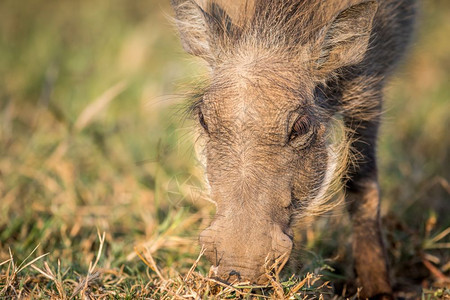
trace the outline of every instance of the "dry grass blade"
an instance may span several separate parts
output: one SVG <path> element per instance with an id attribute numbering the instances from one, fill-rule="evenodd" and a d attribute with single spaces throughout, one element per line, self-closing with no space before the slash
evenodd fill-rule
<path id="1" fill-rule="evenodd" d="M 289 253 L 285 253 L 279 257 L 275 262 L 274 267 L 275 272 L 275 276 L 278 281 L 280 280 L 280 278 L 279 276 L 282 270 L 288 261 L 289 259 Z"/>
<path id="2" fill-rule="evenodd" d="M 271 261 L 270 256 L 266 257 L 265 266 L 264 264 L 265 271 L 265 275 L 269 280 L 271 285 L 274 290 L 274 294 L 277 299 L 285 299 L 284 291 L 279 276 L 281 271 L 287 262 L 289 258 L 288 252 L 284 254 L 277 258 L 270 267 L 268 265 Z"/>
<path id="3" fill-rule="evenodd" d="M 96 99 L 84 109 L 77 119 L 74 126 L 75 130 L 80 131 L 82 130 L 92 122 L 98 114 L 106 108 L 110 102 L 126 89 L 127 85 L 127 81 L 121 81 L 110 88 L 104 92 L 101 96 Z"/>
<path id="4" fill-rule="evenodd" d="M 306 275 L 306 277 L 292 288 L 290 290 L 288 296 L 287 294 L 287 298 L 291 298 L 292 297 L 308 282 L 312 279 L 312 273 L 311 275 L 310 273 Z"/>
<path id="5" fill-rule="evenodd" d="M 76 295 L 81 294 L 81 298 L 83 299 L 86 298 L 85 295 L 88 288 L 91 283 L 100 278 L 100 273 L 96 272 L 88 276 L 87 276 L 81 280 L 77 286 L 74 289 L 71 296 L 70 295 L 70 299 L 72 299 L 76 297 Z"/>
<path id="6" fill-rule="evenodd" d="M 135 247 L 135 252 L 138 256 L 149 268 L 155 272 L 162 281 L 166 281 L 166 280 L 163 275 L 162 275 L 153 258 L 150 252 L 147 248 L 145 248 L 145 252 L 143 254 L 136 248 Z"/>
<path id="7" fill-rule="evenodd" d="M 6 271 L 6 275 L 4 280 L 5 282 L 4 286 L 2 290 L 0 290 L 0 295 L 4 295 L 10 286 L 12 286 L 13 281 L 15 280 L 16 274 L 16 270 L 13 257 L 13 256 L 10 248 L 9 251 L 10 259 L 8 259 L 9 262 L 8 267 Z"/>
<path id="8" fill-rule="evenodd" d="M 434 243 L 434 244 L 426 246 L 425 249 L 450 249 L 450 243 Z"/>
<path id="9" fill-rule="evenodd" d="M 31 269 L 32 268 L 41 274 L 48 279 L 49 279 L 53 281 L 56 279 L 53 275 L 54 274 L 49 274 L 46 272 L 40 269 L 34 265 L 31 265 Z"/>
<path id="10" fill-rule="evenodd" d="M 446 242 L 438 242 L 443 239 L 450 234 L 450 227 L 449 227 L 444 230 L 435 236 L 431 238 L 424 241 L 423 249 L 450 249 L 450 243 Z"/>
<path id="11" fill-rule="evenodd" d="M 440 282 L 450 283 L 450 277 L 446 276 L 436 267 L 430 262 L 428 260 L 424 259 L 422 259 L 422 262 L 427 269 L 429 270 L 433 277 L 434 277 Z"/>
<path id="12" fill-rule="evenodd" d="M 206 249 L 203 245 L 199 255 L 194 263 L 191 267 L 188 272 L 184 278 L 184 281 L 187 281 L 192 275 L 192 274 L 197 267 L 198 264 L 201 258 L 206 250 Z"/>
<path id="13" fill-rule="evenodd" d="M 18 272 L 23 269 L 22 267 L 24 263 L 28 260 L 38 248 L 40 245 L 38 244 L 28 255 L 17 268 L 18 269 L 17 273 Z M 10 248 L 10 255 L 12 255 L 11 250 Z"/>
<path id="14" fill-rule="evenodd" d="M 11 259 L 12 258 L 8 259 L 5 261 L 0 263 L 0 267 L 1 266 L 11 261 Z"/>
<path id="15" fill-rule="evenodd" d="M 434 243 L 439 241 L 445 237 L 450 234 L 450 227 L 447 228 L 440 233 L 438 234 L 429 241 L 433 243 Z"/>
<path id="16" fill-rule="evenodd" d="M 58 274 L 54 275 L 50 267 L 47 263 L 48 262 L 44 262 L 44 266 L 47 271 L 47 273 L 52 275 L 54 279 L 53 281 L 55 284 L 58 292 L 61 298 L 62 299 L 66 299 L 67 297 L 64 290 L 63 283 L 60 276 L 60 263 L 58 260 L 58 268 L 57 273 Z"/>
<path id="17" fill-rule="evenodd" d="M 44 262 L 44 265 L 45 271 L 42 270 L 38 268 L 34 265 L 31 265 L 32 268 L 40 273 L 47 278 L 54 282 L 55 285 L 60 297 L 60 299 L 67 299 L 64 288 L 63 283 L 59 277 L 60 264 L 58 261 L 58 270 L 57 275 L 54 274 L 47 262 Z"/>
<path id="18" fill-rule="evenodd" d="M 92 263 L 89 268 L 89 274 L 93 273 L 98 263 L 101 256 L 105 240 L 106 234 L 104 231 L 102 235 L 100 235 L 100 233 L 98 230 L 98 235 L 100 243 L 99 248 L 96 259 L 93 265 Z"/>
<path id="19" fill-rule="evenodd" d="M 76 287 L 73 292 L 70 298 L 74 298 L 77 294 L 81 293 L 81 294 L 83 298 L 85 294 L 89 287 L 90 283 L 94 281 L 100 277 L 100 273 L 98 272 L 94 272 L 100 259 L 104 245 L 106 235 L 104 231 L 102 235 L 98 230 L 97 235 L 98 233 L 99 243 L 100 243 L 98 252 L 95 260 L 93 264 L 92 261 L 89 265 L 88 273 L 85 278 L 82 279 Z"/>
<path id="20" fill-rule="evenodd" d="M 37 249 L 39 246 L 38 244 L 22 262 L 19 266 L 16 266 L 14 262 L 14 258 L 11 249 L 9 249 L 9 254 L 10 258 L 1 264 L 2 265 L 8 263 L 8 267 L 6 271 L 6 276 L 4 280 L 5 283 L 3 288 L 0 292 L 0 295 L 3 295 L 10 288 L 14 289 L 15 291 L 14 284 L 15 283 L 17 278 L 17 274 L 19 273 L 37 261 L 49 254 L 49 253 L 44 254 L 34 259 L 27 263 L 26 262 L 33 254 Z"/>
<path id="21" fill-rule="evenodd" d="M 441 267 L 443 268 L 441 268 L 443 272 L 445 272 L 450 271 L 450 261 L 443 266 Z"/>
<path id="22" fill-rule="evenodd" d="M 28 263 L 24 265 L 19 269 L 17 270 L 17 274 L 18 273 L 29 266 L 33 264 L 37 261 L 46 256 L 50 254 L 48 253 L 46 253 L 34 259 Z"/>
<path id="23" fill-rule="evenodd" d="M 219 294 L 216 296 L 219 296 L 223 294 L 229 294 L 230 292 L 234 292 L 238 295 L 240 296 L 244 296 L 246 293 L 244 293 L 237 288 L 236 288 L 233 286 L 222 282 L 213 278 L 205 278 L 207 281 L 223 287 L 226 289 L 224 290 Z"/>

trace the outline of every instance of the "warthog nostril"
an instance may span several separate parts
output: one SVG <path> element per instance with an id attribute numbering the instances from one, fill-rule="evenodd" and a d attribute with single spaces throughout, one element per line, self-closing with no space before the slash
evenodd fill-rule
<path id="1" fill-rule="evenodd" d="M 228 277 L 226 281 L 230 281 L 230 278 L 232 278 L 232 276 L 236 276 L 239 281 L 241 280 L 241 276 L 239 272 L 234 270 L 231 270 Z"/>

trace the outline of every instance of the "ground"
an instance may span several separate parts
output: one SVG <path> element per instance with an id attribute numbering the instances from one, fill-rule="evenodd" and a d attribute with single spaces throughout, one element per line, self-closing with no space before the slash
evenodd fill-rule
<path id="1" fill-rule="evenodd" d="M 351 233 L 347 216 L 339 209 L 319 219 L 306 230 L 299 232 L 302 248 L 293 255 L 304 267 L 293 276 L 272 274 L 272 288 L 252 289 L 248 286 L 229 287 L 207 278 L 209 264 L 199 254 L 197 234 L 210 220 L 214 209 L 201 187 L 202 175 L 193 153 L 192 121 L 182 112 L 186 102 L 181 87 L 202 76 L 204 69 L 182 52 L 170 15 L 169 1 L 31 1 L 4 0 L 0 4 L 0 298 L 126 298 L 130 299 L 143 298 L 249 298 L 248 293 L 259 293 L 259 297 L 288 298 L 338 298 L 343 295 L 356 299 L 349 249 Z M 410 54 L 387 89 L 379 149 L 383 226 L 397 296 L 409 299 L 450 299 L 450 259 L 450 39 L 450 2 L 442 0 L 423 1 L 416 39 Z"/>

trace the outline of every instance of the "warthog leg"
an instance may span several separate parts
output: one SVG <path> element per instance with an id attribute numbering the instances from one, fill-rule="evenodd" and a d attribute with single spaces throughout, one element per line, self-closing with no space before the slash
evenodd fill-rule
<path id="1" fill-rule="evenodd" d="M 392 299 L 392 291 L 389 278 L 388 266 L 380 228 L 380 214 L 379 210 L 380 198 L 377 176 L 376 151 L 375 147 L 379 121 L 379 115 L 372 110 L 380 111 L 379 104 L 372 108 L 370 113 L 375 117 L 371 120 L 357 121 L 353 118 L 347 118 L 345 122 L 353 140 L 352 149 L 357 163 L 352 165 L 349 170 L 349 180 L 346 185 L 346 201 L 353 225 L 353 256 L 359 285 L 362 289 L 360 295 L 361 299 Z M 369 98 L 376 103 L 381 103 L 381 97 Z"/>

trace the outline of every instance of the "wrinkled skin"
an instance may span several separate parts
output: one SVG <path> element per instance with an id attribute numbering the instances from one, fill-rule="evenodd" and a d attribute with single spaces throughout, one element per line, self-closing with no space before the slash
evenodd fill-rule
<path id="1" fill-rule="evenodd" d="M 344 185 L 348 210 L 354 225 L 353 245 L 356 271 L 362 288 L 361 297 L 390 298 L 392 294 L 379 224 L 379 200 L 375 148 L 384 82 L 405 50 L 411 33 L 414 11 L 414 0 L 381 0 L 377 1 L 345 0 L 324 1 L 306 0 L 253 0 L 229 2 L 225 0 L 172 0 L 183 46 L 186 51 L 205 60 L 210 68 L 210 82 L 191 109 L 198 118 L 203 148 L 198 153 L 204 164 L 212 200 L 217 206 L 216 215 L 210 226 L 201 233 L 200 242 L 206 249 L 205 255 L 211 262 L 214 275 L 229 282 L 247 280 L 257 283 L 267 283 L 265 271 L 277 258 L 289 256 L 293 246 L 293 229 L 297 219 L 323 211 L 334 194 Z M 330 142 L 335 114 L 342 118 L 346 130 L 339 141 Z"/>

